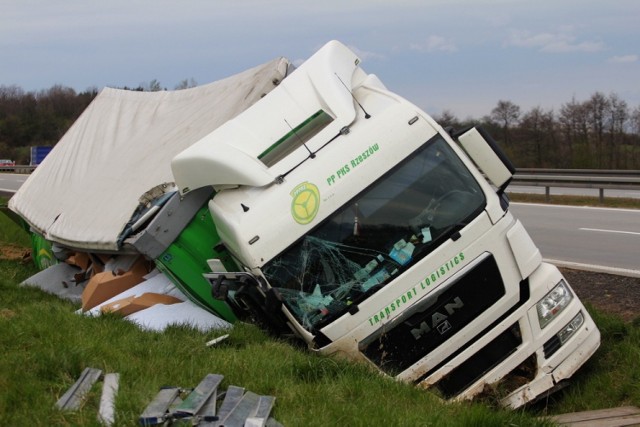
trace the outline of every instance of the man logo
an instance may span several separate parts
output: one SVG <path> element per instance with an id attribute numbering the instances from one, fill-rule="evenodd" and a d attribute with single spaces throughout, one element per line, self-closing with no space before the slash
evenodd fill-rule
<path id="1" fill-rule="evenodd" d="M 295 187 L 290 193 L 292 197 L 291 212 L 292 216 L 296 222 L 304 225 L 310 223 L 318 213 L 320 201 L 320 194 L 317 186 L 308 182 L 304 182 Z"/>
<path id="2" fill-rule="evenodd" d="M 437 325 L 437 329 L 440 334 L 442 335 L 451 329 L 452 329 L 452 327 L 451 323 L 447 320 L 445 320 L 445 321 Z"/>
<path id="3" fill-rule="evenodd" d="M 453 327 L 448 318 L 464 307 L 463 301 L 459 297 L 455 297 L 438 310 L 431 313 L 431 316 L 421 322 L 418 327 L 411 329 L 410 332 L 416 340 L 420 339 L 426 334 L 435 329 L 442 335 L 450 331 Z"/>

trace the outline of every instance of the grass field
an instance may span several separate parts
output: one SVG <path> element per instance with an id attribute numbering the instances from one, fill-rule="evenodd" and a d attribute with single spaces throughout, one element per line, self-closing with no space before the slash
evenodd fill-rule
<path id="1" fill-rule="evenodd" d="M 253 325 L 240 323 L 231 330 L 202 333 L 186 327 L 172 327 L 163 333 L 145 332 L 114 315 L 92 318 L 76 314 L 77 306 L 35 289 L 18 286 L 21 281 L 35 273 L 35 268 L 17 260 L 0 260 L 0 390 L 0 426 L 38 425 L 91 426 L 99 424 L 96 418 L 100 389 L 95 386 L 84 406 L 77 412 L 61 412 L 54 407 L 55 402 L 74 382 L 86 366 L 120 373 L 120 388 L 116 402 L 116 425 L 131 426 L 138 425 L 138 417 L 163 385 L 195 387 L 208 372 L 226 376 L 222 386 L 237 385 L 257 393 L 276 396 L 273 416 L 285 426 L 507 426 L 551 425 L 538 417 L 545 415 L 626 405 L 640 406 L 640 324 L 626 323 L 614 316 L 590 310 L 602 332 L 603 342 L 599 351 L 578 374 L 570 387 L 529 408 L 512 411 L 498 408 L 491 402 L 445 404 L 431 393 L 384 377 L 363 365 L 315 355 L 293 343 L 272 338 Z M 21 229 L 0 214 L 0 245 L 11 243 L 26 246 L 29 240 Z M 231 337 L 214 347 L 205 347 L 206 342 L 228 331 Z"/>

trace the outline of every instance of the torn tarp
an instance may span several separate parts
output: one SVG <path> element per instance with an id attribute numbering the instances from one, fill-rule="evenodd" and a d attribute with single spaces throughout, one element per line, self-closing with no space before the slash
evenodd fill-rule
<path id="1" fill-rule="evenodd" d="M 174 181 L 170 166 L 171 159 L 250 106 L 275 87 L 287 74 L 290 62 L 281 58 L 219 81 L 190 89 L 176 91 L 140 92 L 104 88 L 9 202 L 10 209 L 22 216 L 34 230 L 48 240 L 68 247 L 90 251 L 120 251 L 124 228 L 140 225 L 140 216 L 131 221 L 135 215 L 146 212 L 139 199 L 155 187 Z"/>

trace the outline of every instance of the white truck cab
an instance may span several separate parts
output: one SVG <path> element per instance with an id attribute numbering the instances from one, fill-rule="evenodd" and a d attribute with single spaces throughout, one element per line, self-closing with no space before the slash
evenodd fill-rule
<path id="1" fill-rule="evenodd" d="M 419 108 L 386 89 L 377 77 L 364 72 L 356 55 L 339 42 L 330 42 L 292 73 L 267 96 L 173 159 L 172 170 L 182 195 L 206 185 L 216 190 L 208 205 L 219 236 L 241 271 L 228 272 L 212 259 L 212 274 L 207 274 L 216 295 L 282 333 L 295 333 L 314 351 L 365 361 L 393 378 L 435 389 L 446 399 L 470 398 L 484 391 L 486 386 L 501 381 L 507 390 L 503 403 L 515 408 L 538 397 L 571 376 L 596 350 L 601 339 L 596 325 L 557 268 L 543 262 L 540 253 L 520 222 L 511 215 L 504 191 L 514 170 L 485 133 L 475 128 L 452 136 Z"/>

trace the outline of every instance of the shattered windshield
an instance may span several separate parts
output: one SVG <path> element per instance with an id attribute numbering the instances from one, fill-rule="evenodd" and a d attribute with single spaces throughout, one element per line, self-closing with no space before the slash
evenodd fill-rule
<path id="1" fill-rule="evenodd" d="M 434 250 L 484 209 L 485 198 L 478 184 L 447 143 L 438 135 L 423 146 L 416 153 L 387 173 L 297 242 L 264 266 L 263 273 L 270 285 L 279 291 L 287 307 L 306 329 L 313 330 L 323 326 L 357 306 L 360 302 L 394 279 L 413 264 Z"/>

